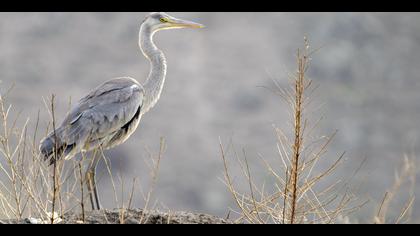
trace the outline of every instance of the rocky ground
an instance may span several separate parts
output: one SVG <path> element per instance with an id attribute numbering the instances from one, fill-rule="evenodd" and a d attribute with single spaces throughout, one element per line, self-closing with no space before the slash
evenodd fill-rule
<path id="1" fill-rule="evenodd" d="M 177 212 L 165 213 L 157 211 L 145 211 L 136 209 L 129 210 L 115 209 L 113 210 L 102 210 L 85 212 L 85 217 L 84 222 L 82 214 L 68 213 L 64 215 L 63 219 L 59 218 L 56 223 L 59 224 L 228 224 L 233 222 L 206 214 L 202 214 L 187 212 Z M 36 218 L 27 218 L 20 220 L 0 220 L 0 224 L 40 224 L 49 223 Z"/>

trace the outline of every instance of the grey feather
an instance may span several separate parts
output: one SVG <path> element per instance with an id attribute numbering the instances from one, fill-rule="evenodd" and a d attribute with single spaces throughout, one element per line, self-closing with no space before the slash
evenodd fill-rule
<path id="1" fill-rule="evenodd" d="M 142 86 L 132 78 L 125 77 L 110 80 L 99 86 L 79 101 L 73 109 L 69 112 L 60 126 L 56 129 L 57 147 L 60 157 L 70 158 L 78 152 L 91 150 L 101 145 L 106 149 L 109 146 L 114 146 L 129 137 L 137 126 L 140 116 L 139 112 L 142 106 L 144 97 L 144 91 Z M 53 131 L 41 143 L 40 150 L 46 159 L 51 158 L 56 145 Z M 127 129 L 127 123 L 131 128 Z M 124 132 L 119 131 L 123 128 Z"/>

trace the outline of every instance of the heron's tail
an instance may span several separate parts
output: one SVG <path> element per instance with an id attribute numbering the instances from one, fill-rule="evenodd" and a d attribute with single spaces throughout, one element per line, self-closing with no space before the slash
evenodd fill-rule
<path id="1" fill-rule="evenodd" d="M 45 161 L 49 160 L 49 165 L 53 164 L 58 160 L 62 158 L 67 156 L 74 150 L 75 146 L 74 144 L 69 145 L 62 141 L 52 133 L 42 140 L 41 141 L 39 148 L 41 155 Z M 55 149 L 57 149 L 56 153 Z"/>

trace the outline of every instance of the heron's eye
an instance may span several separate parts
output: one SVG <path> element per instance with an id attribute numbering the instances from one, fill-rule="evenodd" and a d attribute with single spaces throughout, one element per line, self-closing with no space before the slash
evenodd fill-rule
<path id="1" fill-rule="evenodd" d="M 167 23 L 169 21 L 165 18 L 160 18 L 160 22 L 165 23 Z"/>

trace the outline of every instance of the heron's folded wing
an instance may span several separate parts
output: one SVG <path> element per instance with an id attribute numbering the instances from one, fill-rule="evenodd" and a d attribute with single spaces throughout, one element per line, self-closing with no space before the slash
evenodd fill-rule
<path id="1" fill-rule="evenodd" d="M 87 138 L 94 139 L 100 139 L 115 132 L 122 127 L 132 119 L 142 104 L 144 94 L 143 89 L 140 85 L 129 80 L 123 80 L 119 79 L 106 82 L 97 88 L 85 97 L 81 99 L 77 105 L 70 112 L 62 124 L 61 140 L 68 144 L 85 142 Z"/>

